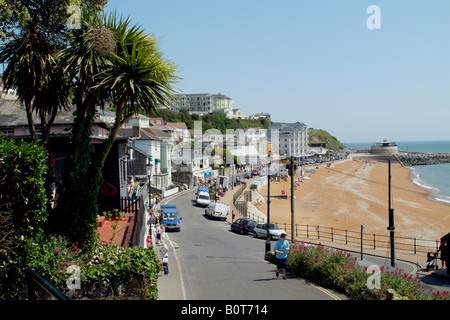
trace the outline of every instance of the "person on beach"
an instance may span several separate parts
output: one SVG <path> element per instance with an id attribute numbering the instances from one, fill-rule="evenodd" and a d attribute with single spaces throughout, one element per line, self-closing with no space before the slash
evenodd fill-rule
<path id="1" fill-rule="evenodd" d="M 289 243 L 286 239 L 288 234 L 282 233 L 279 240 L 278 239 L 275 245 L 274 250 L 276 254 L 276 265 L 277 267 L 276 276 L 278 279 L 280 269 L 282 269 L 283 275 L 283 279 L 286 279 L 286 271 L 288 267 L 287 255 L 289 251 Z"/>

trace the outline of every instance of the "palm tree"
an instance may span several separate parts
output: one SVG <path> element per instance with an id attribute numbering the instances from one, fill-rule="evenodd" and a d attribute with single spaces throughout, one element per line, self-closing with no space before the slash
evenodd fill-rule
<path id="1" fill-rule="evenodd" d="M 136 26 L 130 26 L 129 19 L 118 18 L 114 13 L 104 18 L 104 27 L 113 32 L 113 37 L 117 40 L 114 51 L 110 53 L 107 64 L 103 72 L 99 75 L 100 83 L 96 86 L 97 90 L 107 93 L 116 111 L 116 118 L 109 137 L 105 144 L 104 153 L 102 157 L 103 163 L 120 127 L 134 115 L 139 113 L 152 114 L 156 109 L 158 105 L 168 105 L 174 98 L 175 89 L 174 85 L 179 78 L 176 76 L 177 66 L 173 63 L 163 58 L 158 49 L 157 39 L 152 35 L 145 34 L 143 30 Z"/>
<path id="2" fill-rule="evenodd" d="M 104 162 L 122 124 L 139 112 L 150 113 L 155 110 L 158 104 L 165 104 L 173 98 L 176 68 L 174 64 L 164 59 L 158 51 L 155 38 L 147 34 L 139 27 L 130 25 L 129 19 L 117 18 L 115 13 L 102 17 L 83 12 L 80 29 L 74 32 L 71 46 L 61 53 L 61 59 L 66 63 L 66 70 L 73 79 L 74 87 L 74 103 L 76 107 L 75 124 L 72 133 L 73 154 L 68 163 L 59 200 L 56 226 L 64 224 L 73 240 L 83 242 L 90 241 L 95 231 L 97 211 L 97 198 L 102 182 L 102 171 Z M 101 147 L 96 149 L 92 146 L 90 137 L 98 106 L 103 109 L 107 102 L 116 109 L 116 119 L 108 138 Z"/>
<path id="3" fill-rule="evenodd" d="M 58 111 L 66 107 L 68 103 L 69 87 L 61 67 L 55 58 L 56 48 L 48 39 L 48 38 L 31 23 L 25 26 L 20 36 L 6 43 L 0 50 L 0 63 L 6 62 L 7 66 L 3 75 L 4 85 L 6 89 L 16 89 L 18 94 L 19 100 L 25 105 L 31 138 L 35 143 L 37 139 L 33 114 L 39 115 L 43 144 L 48 150 L 49 136 L 50 129 L 55 120 Z"/>
<path id="4" fill-rule="evenodd" d="M 5 44 L 0 51 L 0 63 L 8 63 L 3 73 L 4 89 L 16 89 L 18 94 L 19 99 L 25 106 L 28 120 L 31 139 L 36 142 L 36 132 L 33 118 L 32 103 L 37 91 L 38 84 L 43 72 L 44 64 L 41 54 L 43 50 L 42 46 L 41 37 L 39 33 L 33 33 L 27 28 L 22 32 L 21 36 Z"/>

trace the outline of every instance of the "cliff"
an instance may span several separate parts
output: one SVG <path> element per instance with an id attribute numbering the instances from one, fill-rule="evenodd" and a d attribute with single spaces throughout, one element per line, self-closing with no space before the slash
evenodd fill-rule
<path id="1" fill-rule="evenodd" d="M 308 128 L 308 133 L 309 141 L 315 141 L 319 140 L 325 143 L 326 143 L 326 145 L 327 149 L 336 151 L 345 149 L 345 146 L 339 142 L 339 140 L 326 131 L 321 129 Z"/>

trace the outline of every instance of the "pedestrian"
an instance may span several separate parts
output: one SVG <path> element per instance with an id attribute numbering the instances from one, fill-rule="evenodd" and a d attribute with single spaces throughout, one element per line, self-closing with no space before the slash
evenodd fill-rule
<path id="1" fill-rule="evenodd" d="M 161 259 L 163 266 L 164 270 L 164 274 L 166 274 L 166 276 L 169 272 L 168 263 L 168 248 L 164 241 L 162 241 L 160 245 L 160 249 Z"/>
<path id="2" fill-rule="evenodd" d="M 128 198 L 131 199 L 133 198 L 134 192 L 134 181 L 133 176 L 129 176 L 128 178 L 127 187 Z"/>
<path id="3" fill-rule="evenodd" d="M 164 224 L 160 224 L 160 238 L 163 242 L 165 239 L 165 228 Z"/>
<path id="4" fill-rule="evenodd" d="M 161 240 L 161 230 L 162 232 L 161 227 L 159 223 L 157 224 L 156 225 L 156 229 L 155 227 L 156 235 L 156 244 L 159 244 Z"/>
<path id="5" fill-rule="evenodd" d="M 276 265 L 277 267 L 276 276 L 278 279 L 280 269 L 282 269 L 283 277 L 283 279 L 286 279 L 286 271 L 288 268 L 288 264 L 287 257 L 289 250 L 289 243 L 286 239 L 288 234 L 282 233 L 279 240 L 278 239 L 274 247 L 274 251 L 276 254 Z"/>
<path id="6" fill-rule="evenodd" d="M 448 250 L 447 241 L 442 241 L 440 246 L 438 252 L 440 251 L 441 252 L 440 256 L 442 263 L 442 269 L 444 269 L 444 267 L 447 267 L 448 270 Z"/>

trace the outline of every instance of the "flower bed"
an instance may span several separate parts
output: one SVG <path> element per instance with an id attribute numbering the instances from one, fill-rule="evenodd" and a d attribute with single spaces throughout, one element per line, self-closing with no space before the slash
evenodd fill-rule
<path id="1" fill-rule="evenodd" d="M 348 252 L 326 248 L 321 245 L 307 245 L 303 242 L 295 242 L 291 244 L 291 250 L 288 257 L 288 262 L 290 271 L 299 276 L 344 292 L 352 299 L 364 300 L 369 299 L 392 299 L 391 288 L 395 291 L 394 299 L 433 300 L 448 300 L 449 291 L 438 292 L 426 291 L 417 276 L 410 275 L 397 268 L 395 271 L 382 267 L 379 271 L 379 283 L 373 285 L 372 280 L 374 277 L 372 272 L 366 268 L 360 267 L 355 258 Z"/>
<path id="2" fill-rule="evenodd" d="M 43 237 L 37 243 L 29 243 L 28 266 L 33 267 L 45 278 L 57 287 L 63 293 L 77 299 L 124 299 L 128 298 L 137 299 L 157 299 L 157 275 L 162 267 L 153 250 L 137 247 L 129 248 L 99 243 L 92 247 L 79 248 L 76 243 L 71 245 L 64 237 L 59 236 Z M 80 287 L 71 293 L 68 285 L 75 276 L 78 277 Z M 68 267 L 76 266 L 80 274 L 76 275 Z"/>

